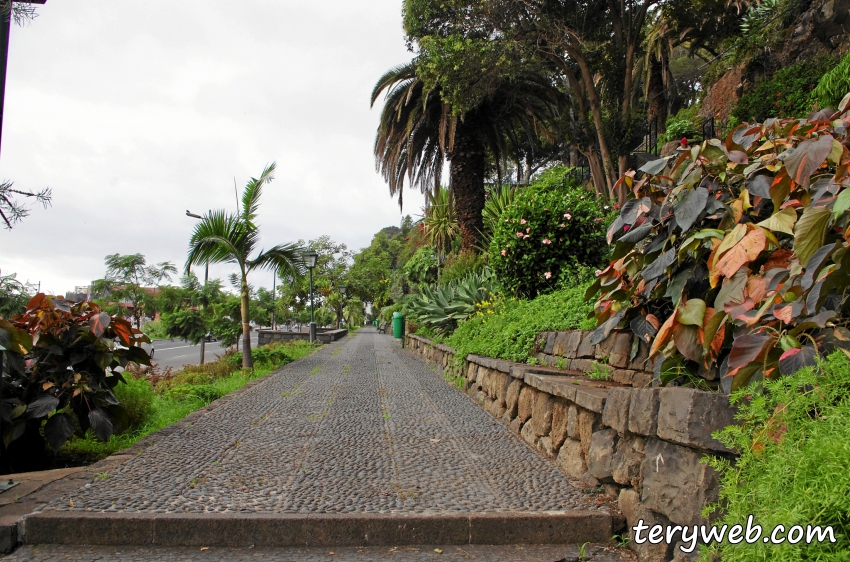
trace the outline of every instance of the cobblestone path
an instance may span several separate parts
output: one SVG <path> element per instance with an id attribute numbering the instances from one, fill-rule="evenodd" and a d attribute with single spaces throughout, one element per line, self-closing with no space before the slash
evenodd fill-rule
<path id="1" fill-rule="evenodd" d="M 481 545 L 446 546 L 339 548 L 283 548 L 277 549 L 247 548 L 210 548 L 203 550 L 197 547 L 173 548 L 127 547 L 74 547 L 51 545 L 22 547 L 12 555 L 1 558 L 6 562 L 232 562 L 475 562 L 625 562 L 634 560 L 634 554 L 627 550 L 601 547 L 597 545 L 585 545 L 583 552 L 580 546 L 568 545 L 485 546 Z"/>
<path id="2" fill-rule="evenodd" d="M 401 513 L 534 512 L 606 509 L 595 504 L 595 497 L 581 493 L 556 467 L 526 445 L 414 355 L 400 348 L 396 340 L 365 329 L 354 336 L 323 348 L 312 356 L 292 363 L 183 430 L 177 431 L 122 465 L 115 474 L 104 475 L 74 495 L 54 501 L 44 510 L 133 513 L 221 513 L 286 514 Z"/>

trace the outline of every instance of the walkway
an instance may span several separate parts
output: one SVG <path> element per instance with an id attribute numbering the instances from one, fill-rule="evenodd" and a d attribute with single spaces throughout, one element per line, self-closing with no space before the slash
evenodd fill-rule
<path id="1" fill-rule="evenodd" d="M 173 433 L 74 494 L 55 501 L 25 521 L 26 543 L 87 543 L 94 538 L 103 544 L 124 545 L 257 547 L 431 544 L 585 543 L 606 541 L 611 535 L 611 518 L 594 496 L 583 493 L 552 464 L 520 440 L 393 339 L 366 328 L 276 372 L 233 399 L 198 418 L 193 425 Z M 116 561 L 136 558 L 115 556 Z"/>

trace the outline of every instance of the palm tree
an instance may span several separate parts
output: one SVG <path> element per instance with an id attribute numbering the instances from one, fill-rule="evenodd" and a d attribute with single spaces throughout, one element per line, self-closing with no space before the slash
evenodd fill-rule
<path id="1" fill-rule="evenodd" d="M 258 178 L 251 178 L 244 188 L 242 199 L 242 210 L 237 214 L 227 213 L 223 210 L 210 211 L 197 223 L 191 238 L 185 267 L 187 274 L 191 265 L 200 265 L 206 263 L 229 263 L 238 265 L 240 274 L 242 331 L 243 343 L 243 368 L 253 367 L 250 343 L 250 322 L 249 311 L 250 293 L 247 274 L 256 269 L 270 269 L 297 277 L 303 273 L 302 248 L 294 244 L 276 245 L 268 250 L 255 252 L 259 241 L 259 229 L 255 221 L 263 186 L 272 181 L 276 163 L 271 163 Z"/>
<path id="2" fill-rule="evenodd" d="M 495 164 L 500 176 L 499 165 L 505 155 L 511 156 L 536 143 L 540 136 L 550 137 L 547 125 L 555 121 L 563 96 L 545 75 L 533 72 L 523 73 L 512 79 L 493 80 L 487 92 L 475 106 L 461 115 L 455 115 L 450 104 L 442 101 L 439 86 L 428 89 L 417 75 L 415 61 L 392 69 L 378 80 L 372 92 L 371 101 L 373 105 L 382 92 L 387 92 L 374 147 L 377 167 L 389 185 L 391 195 L 397 195 L 402 205 L 402 188 L 406 177 L 423 192 L 438 191 L 444 158 L 450 161 L 450 180 L 461 237 L 461 252 L 477 251 L 483 227 L 482 212 L 485 201 L 484 181 L 489 160 Z"/>

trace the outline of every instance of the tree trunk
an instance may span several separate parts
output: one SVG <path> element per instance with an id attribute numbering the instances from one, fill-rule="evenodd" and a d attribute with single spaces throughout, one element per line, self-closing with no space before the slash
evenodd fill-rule
<path id="1" fill-rule="evenodd" d="M 246 276 L 243 273 L 241 287 L 241 304 L 242 326 L 243 332 L 242 336 L 243 340 L 243 353 L 242 364 L 243 368 L 253 368 L 253 362 L 251 352 L 249 305 L 250 301 L 249 290 Z"/>
<path id="2" fill-rule="evenodd" d="M 485 203 L 484 179 L 486 164 L 484 147 L 468 132 L 476 125 L 470 122 L 474 117 L 468 115 L 466 123 L 458 122 L 453 146 L 450 153 L 450 167 L 451 187 L 453 192 L 457 219 L 461 233 L 461 252 L 479 252 L 481 233 L 484 229 L 482 214 Z"/>
<path id="3" fill-rule="evenodd" d="M 666 119 L 666 112 L 667 106 L 664 93 L 665 87 L 665 78 L 663 72 L 663 64 L 653 53 L 649 60 L 650 64 L 647 91 L 647 101 L 648 103 L 647 116 L 648 121 L 652 121 L 653 118 L 657 118 L 659 123 L 663 125 Z"/>

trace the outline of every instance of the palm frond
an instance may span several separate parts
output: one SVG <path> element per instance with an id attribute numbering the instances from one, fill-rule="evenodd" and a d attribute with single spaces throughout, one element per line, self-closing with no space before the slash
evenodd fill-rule
<path id="1" fill-rule="evenodd" d="M 195 226 L 190 242 L 185 268 L 187 274 L 192 265 L 200 265 L 206 263 L 234 263 L 243 266 L 245 257 L 250 254 L 255 242 L 250 236 L 246 236 L 245 227 L 240 217 L 227 213 L 222 210 L 208 212 Z"/>
<path id="2" fill-rule="evenodd" d="M 276 274 L 280 274 L 289 275 L 297 278 L 303 275 L 304 271 L 304 264 L 302 258 L 302 253 L 306 250 L 294 243 L 280 244 L 273 247 L 266 251 L 262 251 L 253 259 L 248 262 L 248 270 L 261 269 L 267 269 L 274 270 Z"/>
<path id="3" fill-rule="evenodd" d="M 242 220 L 252 225 L 259 207 L 259 200 L 262 192 L 262 188 L 264 184 L 273 182 L 274 177 L 274 173 L 277 163 L 273 162 L 266 167 L 258 178 L 251 178 L 244 188 L 242 199 Z"/>

